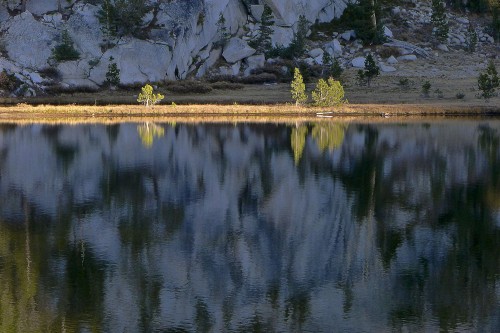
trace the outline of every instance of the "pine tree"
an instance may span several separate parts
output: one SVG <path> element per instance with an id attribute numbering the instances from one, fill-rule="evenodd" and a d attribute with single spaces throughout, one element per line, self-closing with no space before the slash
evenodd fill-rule
<path id="1" fill-rule="evenodd" d="M 490 60 L 487 68 L 485 73 L 480 73 L 478 80 L 478 87 L 481 92 L 481 97 L 488 99 L 495 95 L 495 91 L 500 85 L 500 79 L 494 63 Z"/>
<path id="2" fill-rule="evenodd" d="M 291 84 L 291 91 L 292 97 L 295 101 L 297 106 L 303 104 L 307 101 L 308 98 L 305 91 L 305 85 L 303 81 L 303 78 L 298 68 L 295 68 L 294 73 L 294 78 Z"/>
<path id="3" fill-rule="evenodd" d="M 363 74 L 365 80 L 368 86 L 370 86 L 371 82 L 371 80 L 380 74 L 380 70 L 378 66 L 376 64 L 371 54 L 370 54 L 366 57 L 365 62 L 365 70 Z"/>
<path id="4" fill-rule="evenodd" d="M 343 70 L 337 58 L 335 58 L 331 67 L 330 71 L 333 78 L 340 81 L 341 75 L 342 77 Z"/>
<path id="5" fill-rule="evenodd" d="M 226 24 L 226 20 L 223 14 L 221 13 L 220 12 L 219 18 L 216 24 L 217 28 L 217 33 L 219 40 L 216 42 L 217 46 L 224 46 L 227 42 L 231 36 L 227 29 Z"/>
<path id="6" fill-rule="evenodd" d="M 432 0 L 432 12 L 431 21 L 434 26 L 434 34 L 440 42 L 445 42 L 448 37 L 449 29 L 449 25 L 448 21 L 446 17 L 446 12 L 444 3 L 440 0 Z"/>
<path id="7" fill-rule="evenodd" d="M 110 57 L 109 59 L 110 63 L 109 63 L 107 72 L 106 73 L 106 83 L 111 87 L 119 85 L 120 81 L 120 71 L 117 65 L 114 61 L 113 63 L 114 58 Z"/>
<path id="8" fill-rule="evenodd" d="M 309 23 L 304 15 L 300 15 L 297 26 L 297 30 L 294 34 L 293 39 L 289 47 L 289 51 L 292 57 L 299 57 L 303 55 L 305 51 L 307 34 L 309 30 Z"/>
<path id="9" fill-rule="evenodd" d="M 257 53 L 264 53 L 272 48 L 271 37 L 273 31 L 271 27 L 274 25 L 273 14 L 272 9 L 265 3 L 263 13 L 261 17 L 261 23 L 259 29 L 259 36 L 255 40 L 250 42 L 249 44 L 252 48 L 256 49 Z"/>
<path id="10" fill-rule="evenodd" d="M 81 54 L 74 48 L 73 41 L 67 30 L 63 30 L 61 37 L 61 43 L 56 46 L 52 51 L 54 59 L 59 62 L 63 61 L 67 61 L 78 60 Z"/>
<path id="11" fill-rule="evenodd" d="M 478 36 L 472 24 L 469 24 L 467 31 L 466 38 L 466 49 L 467 51 L 472 53 L 475 52 L 478 40 Z"/>

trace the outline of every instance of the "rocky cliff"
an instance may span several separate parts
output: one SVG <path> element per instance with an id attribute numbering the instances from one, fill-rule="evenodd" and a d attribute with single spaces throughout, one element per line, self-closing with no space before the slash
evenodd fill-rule
<path id="1" fill-rule="evenodd" d="M 248 76 L 251 71 L 268 63 L 289 71 L 273 59 L 267 59 L 250 45 L 259 35 L 260 20 L 266 4 L 271 10 L 273 22 L 271 40 L 273 46 L 288 46 L 299 29 L 299 17 L 304 16 L 309 23 L 329 22 L 341 16 L 350 1 L 345 0 L 125 0 L 4 0 L 0 2 L 0 69 L 23 83 L 12 95 L 17 96 L 31 96 L 49 91 L 54 86 L 65 89 L 97 88 L 103 85 L 111 62 L 117 64 L 120 82 L 125 85 L 205 76 L 211 74 Z M 378 22 L 389 44 L 367 47 L 349 26 L 350 21 L 338 30 L 327 29 L 314 31 L 314 39 L 307 42 L 306 53 L 300 60 L 310 66 L 323 65 L 324 52 L 338 60 L 343 67 L 363 68 L 366 54 L 372 52 L 382 72 L 413 76 L 422 76 L 422 63 L 411 74 L 406 73 L 409 63 L 421 58 L 445 59 L 439 69 L 457 72 L 456 66 L 441 56 L 453 51 L 461 53 L 470 48 L 472 34 L 476 37 L 477 43 L 473 67 L 466 69 L 467 75 L 476 77 L 486 58 L 498 58 L 498 48 L 485 20 L 464 10 L 447 10 L 446 19 L 449 29 L 448 39 L 438 43 L 433 33 L 431 1 L 407 0 L 398 5 L 386 6 Z M 130 5 L 129 10 L 119 16 L 120 28 L 127 32 L 110 35 L 109 23 L 115 24 L 105 3 Z M 65 32 L 79 57 L 62 61 L 54 59 L 54 49 L 61 45 Z M 1 95 L 9 95 L 12 91 L 0 91 Z M 435 75 L 435 70 L 426 74 Z"/>
<path id="2" fill-rule="evenodd" d="M 273 10 L 275 20 L 273 44 L 286 45 L 290 43 L 300 15 L 304 15 L 310 22 L 324 22 L 340 16 L 346 5 L 346 0 L 261 0 L 152 0 L 146 1 L 149 11 L 142 18 L 142 28 L 146 33 L 140 38 L 125 36 L 116 39 L 111 47 L 105 47 L 106 36 L 97 17 L 103 1 L 79 0 L 6 0 L 0 6 L 0 27 L 2 42 L 0 68 L 16 75 L 22 81 L 32 86 L 43 87 L 45 79 L 39 72 L 50 67 L 56 67 L 62 77 L 63 84 L 69 86 L 86 86 L 95 87 L 102 84 L 111 58 L 115 60 L 121 72 L 120 79 L 123 84 L 170 79 L 182 79 L 190 75 L 202 76 L 221 58 L 222 50 L 216 43 L 219 39 L 217 23 L 222 15 L 225 20 L 225 27 L 233 40 L 227 45 L 223 55 L 234 72 L 243 70 L 245 58 L 256 53 L 246 43 L 255 33 L 265 3 Z M 79 60 L 56 62 L 51 59 L 53 49 L 60 41 L 63 30 L 68 31 L 80 56 Z"/>

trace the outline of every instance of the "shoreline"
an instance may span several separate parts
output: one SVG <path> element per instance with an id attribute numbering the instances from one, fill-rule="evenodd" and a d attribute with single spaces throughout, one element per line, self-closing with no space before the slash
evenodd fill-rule
<path id="1" fill-rule="evenodd" d="M 257 105 L 232 105 L 210 104 L 178 105 L 158 105 L 147 108 L 141 105 L 115 105 L 99 106 L 77 105 L 73 104 L 65 105 L 43 105 L 33 106 L 25 104 L 19 104 L 15 106 L 0 106 L 0 123 L 109 123 L 132 122 L 287 122 L 318 121 L 396 121 L 421 119 L 484 118 L 500 118 L 500 106 L 492 103 L 483 105 L 451 105 L 443 103 L 427 104 L 345 104 L 338 107 L 306 107 L 287 104 Z"/>

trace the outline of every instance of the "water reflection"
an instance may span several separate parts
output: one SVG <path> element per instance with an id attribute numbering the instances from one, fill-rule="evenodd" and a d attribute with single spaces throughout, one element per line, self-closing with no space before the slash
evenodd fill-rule
<path id="1" fill-rule="evenodd" d="M 500 326 L 500 249 L 500 122 L 472 122 L 427 124 L 377 125 L 325 123 L 285 125 L 207 125 L 127 124 L 111 126 L 0 126 L 0 284 L 0 332 L 162 331 L 189 332 L 418 331 L 493 331 Z"/>
<path id="2" fill-rule="evenodd" d="M 153 144 L 155 138 L 160 138 L 164 136 L 164 128 L 156 124 L 148 122 L 145 123 L 137 126 L 137 130 L 140 137 L 143 145 L 147 148 L 150 148 Z"/>

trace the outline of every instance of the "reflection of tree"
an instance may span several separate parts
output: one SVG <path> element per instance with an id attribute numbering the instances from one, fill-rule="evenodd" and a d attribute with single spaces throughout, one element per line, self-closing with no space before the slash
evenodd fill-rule
<path id="1" fill-rule="evenodd" d="M 155 136 L 156 138 L 160 138 L 164 136 L 164 128 L 153 123 L 145 122 L 147 123 L 141 124 L 143 125 L 138 125 L 137 129 L 143 145 L 145 146 L 143 147 L 150 148 L 153 144 Z"/>
<path id="2" fill-rule="evenodd" d="M 26 204 L 25 211 L 25 229 L 12 228 L 0 222 L 0 332 L 42 332 L 50 323 L 49 317 L 42 315 L 43 311 L 40 311 L 35 298 L 38 291 L 38 285 L 40 261 L 35 251 L 31 249 L 32 236 L 30 234 L 30 224 L 29 209 Z"/>
<path id="3" fill-rule="evenodd" d="M 313 125 L 312 136 L 321 151 L 329 150 L 331 151 L 336 149 L 340 147 L 344 139 L 346 127 L 346 125 L 344 124 L 326 122 L 322 122 Z"/>
<path id="4" fill-rule="evenodd" d="M 325 122 L 312 124 L 312 128 L 311 135 L 320 150 L 323 151 L 327 150 L 332 151 L 339 148 L 342 144 L 347 126 L 344 124 Z M 295 164 L 298 164 L 302 156 L 305 146 L 308 130 L 308 125 L 297 125 L 292 130 L 290 139 L 292 151 L 293 151 Z"/>
<path id="5" fill-rule="evenodd" d="M 305 146 L 306 138 L 308 131 L 308 130 L 307 126 L 303 125 L 298 125 L 292 129 L 291 138 L 291 146 L 294 154 L 294 158 L 295 164 L 298 164 L 302 156 L 303 151 Z"/>

